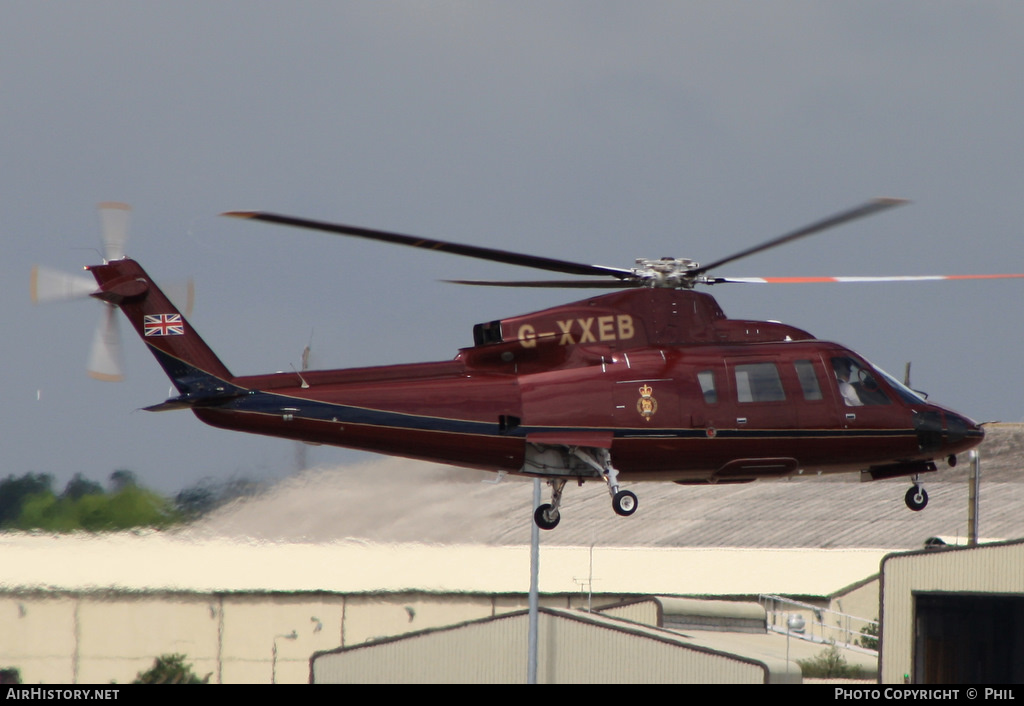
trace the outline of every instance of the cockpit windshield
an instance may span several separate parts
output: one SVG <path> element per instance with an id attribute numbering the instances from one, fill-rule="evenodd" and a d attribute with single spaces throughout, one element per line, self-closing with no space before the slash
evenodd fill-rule
<path id="1" fill-rule="evenodd" d="M 925 404 L 926 402 L 923 396 L 919 393 L 911 389 L 899 381 L 893 376 L 882 369 L 872 364 L 872 366 L 885 380 L 888 384 L 898 395 L 902 400 L 910 404 Z"/>
<path id="2" fill-rule="evenodd" d="M 838 356 L 831 359 L 833 371 L 840 396 L 846 406 L 854 407 L 868 405 L 890 405 L 891 401 L 876 381 L 871 369 L 853 358 L 845 356 Z"/>

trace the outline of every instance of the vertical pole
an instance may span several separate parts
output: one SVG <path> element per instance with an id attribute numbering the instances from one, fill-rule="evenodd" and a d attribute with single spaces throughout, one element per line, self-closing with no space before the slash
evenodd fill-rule
<path id="1" fill-rule="evenodd" d="M 79 684 L 79 671 L 81 655 L 80 647 L 81 637 L 80 609 L 82 598 L 81 593 L 74 599 L 73 622 L 73 637 L 74 643 L 72 661 L 72 684 Z"/>
<path id="2" fill-rule="evenodd" d="M 272 679 L 271 684 L 274 685 L 276 684 L 276 668 L 278 648 L 277 649 L 276 636 L 273 641 L 272 656 Z"/>
<path id="3" fill-rule="evenodd" d="M 979 532 L 979 512 L 980 490 L 980 453 L 977 449 L 971 450 L 972 462 L 970 477 L 968 519 L 968 542 L 969 546 L 976 546 L 978 542 Z"/>
<path id="4" fill-rule="evenodd" d="M 539 528 L 533 520 L 531 514 L 531 543 L 530 566 L 529 613 L 528 661 L 527 684 L 537 684 L 538 607 L 539 601 L 538 579 L 539 573 Z M 533 478 L 533 507 L 535 512 L 540 505 L 541 491 L 540 478 Z"/>
<path id="5" fill-rule="evenodd" d="M 590 547 L 589 560 L 588 591 L 587 613 L 592 612 L 593 575 L 593 553 L 594 545 L 593 541 Z"/>
<path id="6" fill-rule="evenodd" d="M 786 668 L 788 674 L 790 667 L 790 636 L 791 628 L 788 614 L 786 614 Z"/>
<path id="7" fill-rule="evenodd" d="M 217 614 L 218 624 L 217 628 L 216 669 L 216 684 L 223 684 L 223 658 L 224 636 L 224 594 L 219 594 L 217 598 Z"/>

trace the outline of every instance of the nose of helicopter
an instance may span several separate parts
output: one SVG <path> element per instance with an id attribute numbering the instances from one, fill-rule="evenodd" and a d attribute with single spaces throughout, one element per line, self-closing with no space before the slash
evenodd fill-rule
<path id="1" fill-rule="evenodd" d="M 945 411 L 947 430 L 946 438 L 948 443 L 956 443 L 962 440 L 971 440 L 971 447 L 981 443 L 984 438 L 985 434 L 983 427 L 975 421 L 951 411 Z"/>
<path id="2" fill-rule="evenodd" d="M 955 412 L 936 406 L 933 410 L 914 412 L 914 423 L 921 449 L 928 451 L 938 451 L 952 455 L 964 452 L 977 446 L 983 441 L 985 434 L 983 427 L 976 422 Z"/>

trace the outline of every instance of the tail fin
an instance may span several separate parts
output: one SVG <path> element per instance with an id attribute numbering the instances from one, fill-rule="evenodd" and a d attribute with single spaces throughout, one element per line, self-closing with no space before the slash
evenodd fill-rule
<path id="1" fill-rule="evenodd" d="M 146 344 L 180 393 L 180 397 L 149 409 L 155 410 L 181 408 L 237 396 L 241 390 L 231 383 L 233 376 L 186 320 L 181 313 L 135 261 L 125 258 L 88 268 L 101 288 L 92 296 L 119 307 Z"/>

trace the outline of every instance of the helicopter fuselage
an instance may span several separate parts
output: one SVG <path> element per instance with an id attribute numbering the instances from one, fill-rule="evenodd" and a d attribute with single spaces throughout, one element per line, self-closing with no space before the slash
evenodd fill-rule
<path id="1" fill-rule="evenodd" d="M 810 472 L 862 471 L 866 478 L 912 475 L 935 469 L 934 460 L 954 456 L 980 443 L 984 433 L 978 424 L 916 395 L 848 349 L 781 323 L 727 319 L 711 295 L 689 290 L 635 288 L 474 327 L 475 344 L 448 361 L 327 371 L 311 371 L 233 377 L 182 317 L 170 334 L 156 317 L 181 316 L 135 262 L 122 260 L 91 268 L 102 290 L 95 296 L 121 306 L 179 390 L 180 396 L 149 409 L 190 408 L 200 420 L 215 427 L 488 470 L 553 478 L 600 479 L 602 474 L 573 451 L 605 449 L 623 480 L 665 480 L 683 483 L 738 482 Z M 857 378 L 849 382 L 840 380 L 838 368 L 853 369 Z"/>

